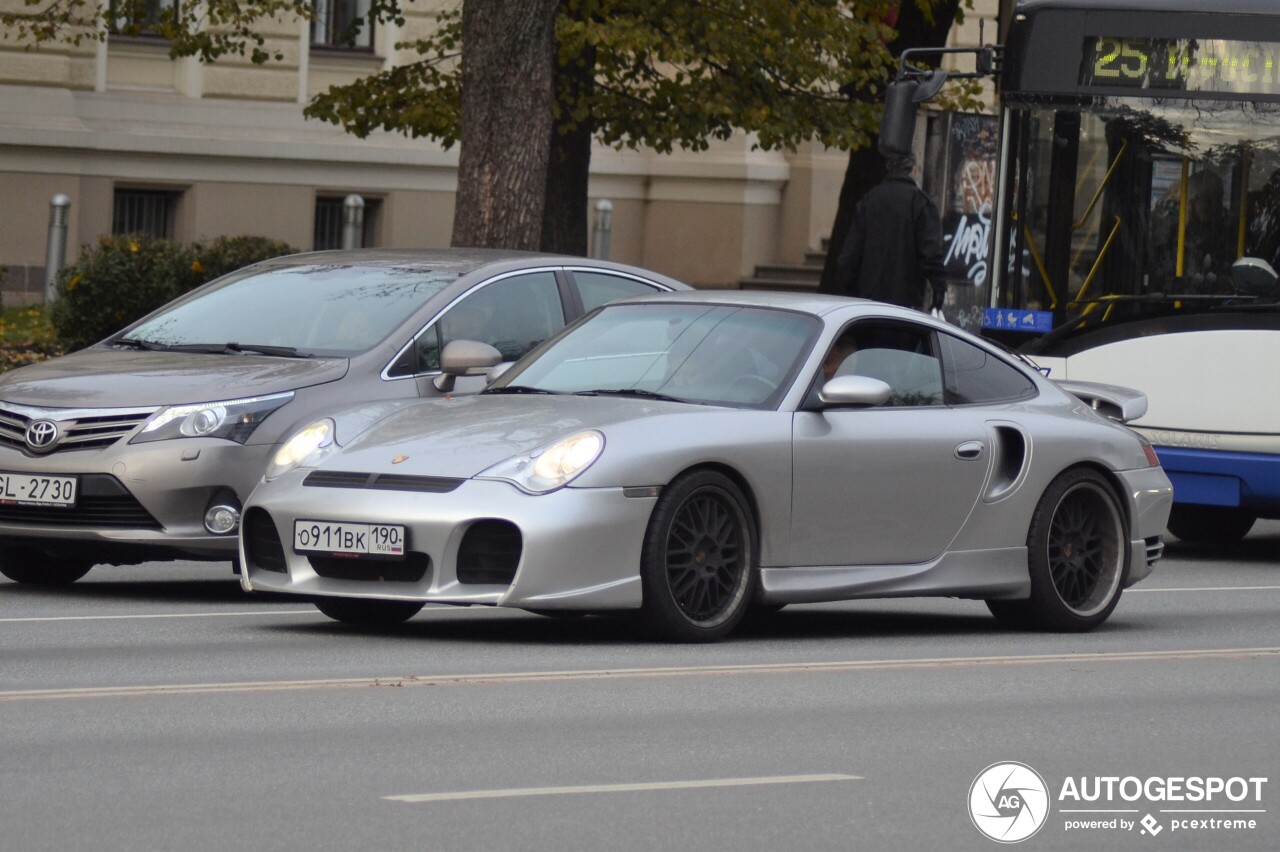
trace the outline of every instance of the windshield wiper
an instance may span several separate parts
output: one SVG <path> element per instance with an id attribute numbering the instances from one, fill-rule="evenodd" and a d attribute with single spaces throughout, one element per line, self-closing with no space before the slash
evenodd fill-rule
<path id="1" fill-rule="evenodd" d="M 691 403 L 691 400 L 685 399 L 641 389 L 631 388 L 617 388 L 613 389 L 595 389 L 574 393 L 579 396 L 628 396 L 654 400 L 684 403 Z"/>
<path id="2" fill-rule="evenodd" d="M 205 354 L 238 354 L 248 352 L 273 356 L 299 358 L 308 358 L 312 357 L 310 353 L 299 352 L 296 348 L 292 347 L 250 344 L 242 344 L 235 342 L 230 342 L 223 344 L 210 344 L 200 343 L 168 345 L 162 348 L 168 351 L 172 351 Z"/>
<path id="3" fill-rule="evenodd" d="M 254 344 L 243 344 L 235 342 L 230 342 L 225 345 L 226 349 L 235 352 L 249 352 L 273 356 L 300 358 L 311 358 L 311 353 L 301 352 L 295 347 Z"/>
<path id="4" fill-rule="evenodd" d="M 123 346 L 140 350 L 151 351 L 164 351 L 171 348 L 165 345 L 146 340 L 134 338 L 118 338 L 111 341 L 111 345 Z"/>
<path id="5" fill-rule="evenodd" d="M 561 392 L 531 386 L 519 385 L 510 385 L 501 387 L 488 388 L 481 392 L 483 394 L 557 394 Z"/>

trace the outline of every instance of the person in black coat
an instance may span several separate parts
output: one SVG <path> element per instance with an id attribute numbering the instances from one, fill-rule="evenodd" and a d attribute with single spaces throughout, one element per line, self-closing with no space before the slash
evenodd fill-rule
<path id="1" fill-rule="evenodd" d="M 888 160 L 886 178 L 857 203 L 853 221 L 838 258 L 834 287 L 836 293 L 876 300 L 919 310 L 925 306 L 926 282 L 931 286 L 929 307 L 941 309 L 946 291 L 941 223 L 937 208 L 911 177 L 914 160 L 910 155 Z"/>

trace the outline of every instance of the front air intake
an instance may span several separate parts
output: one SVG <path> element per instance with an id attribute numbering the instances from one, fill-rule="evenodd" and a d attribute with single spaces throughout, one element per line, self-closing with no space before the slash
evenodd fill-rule
<path id="1" fill-rule="evenodd" d="M 514 579 L 522 551 L 522 536 L 520 530 L 511 522 L 496 520 L 485 520 L 474 523 L 465 533 L 458 553 L 456 575 L 460 584 L 509 585 Z"/>
<path id="2" fill-rule="evenodd" d="M 252 507 L 245 516 L 243 528 L 244 544 L 248 560 L 251 565 L 264 570 L 281 573 L 287 573 L 287 565 L 283 545 L 273 520 L 267 511 L 259 507 Z"/>

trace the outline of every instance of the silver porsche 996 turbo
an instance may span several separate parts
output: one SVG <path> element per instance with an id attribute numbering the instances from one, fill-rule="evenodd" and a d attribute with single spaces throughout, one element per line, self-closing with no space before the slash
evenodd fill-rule
<path id="1" fill-rule="evenodd" d="M 344 623 L 385 624 L 409 619 L 427 602 L 504 606 L 546 613 L 634 610 L 654 635 L 684 642 L 723 638 L 754 608 L 763 612 L 794 603 L 897 596 L 954 596 L 984 600 L 997 619 L 1022 628 L 1086 631 L 1108 619 L 1124 589 L 1146 576 L 1159 558 L 1173 491 L 1149 444 L 1121 422 L 1141 416 L 1146 399 L 1135 390 L 1082 383 L 1067 390 L 990 344 L 918 312 L 861 300 L 773 293 L 687 292 L 620 301 L 589 314 L 498 375 L 480 396 L 370 403 L 315 419 L 284 442 L 246 506 L 241 537 L 244 588 L 312 596 L 321 612 Z M 441 354 L 445 376 L 481 374 L 501 357 L 484 344 L 460 339 Z"/>

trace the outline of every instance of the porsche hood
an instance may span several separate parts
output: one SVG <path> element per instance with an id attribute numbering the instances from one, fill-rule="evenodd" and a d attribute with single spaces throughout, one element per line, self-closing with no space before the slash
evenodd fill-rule
<path id="1" fill-rule="evenodd" d="M 627 398 L 492 395 L 432 400 L 395 412 L 352 439 L 345 439 L 340 420 L 337 439 L 345 445 L 320 466 L 325 469 L 358 472 L 470 478 L 502 461 L 587 429 L 607 430 L 611 425 L 641 419 L 707 411 L 704 406 Z"/>

